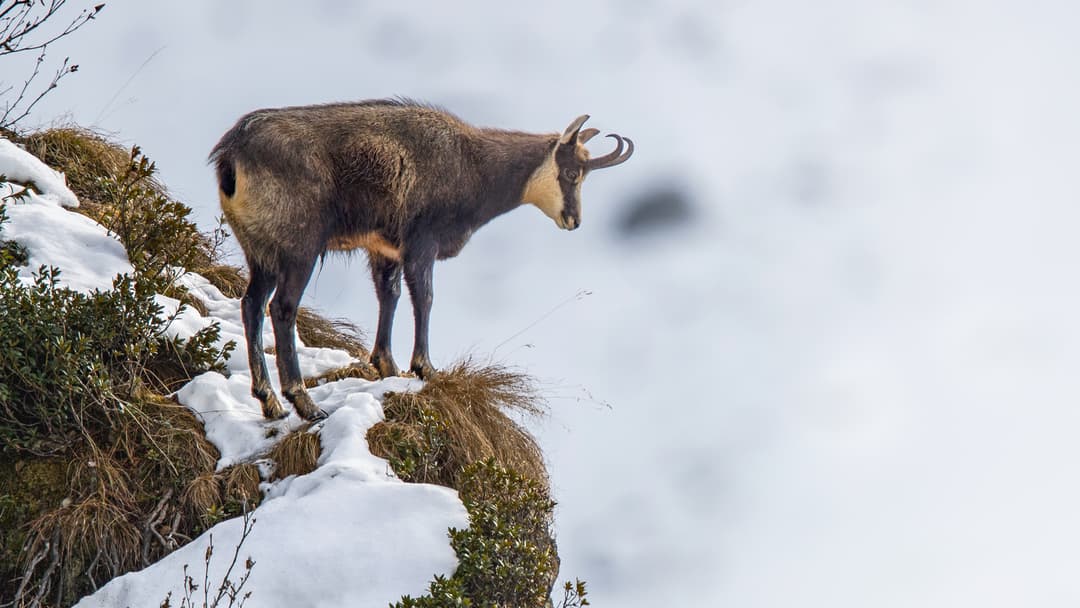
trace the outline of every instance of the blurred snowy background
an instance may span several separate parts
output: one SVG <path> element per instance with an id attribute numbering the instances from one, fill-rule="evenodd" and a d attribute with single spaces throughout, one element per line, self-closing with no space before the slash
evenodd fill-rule
<path id="1" fill-rule="evenodd" d="M 593 115 L 589 125 L 632 137 L 639 150 L 625 166 L 591 175 L 583 190 L 584 227 L 564 233 L 533 209 L 518 210 L 480 231 L 460 257 L 437 266 L 432 338 L 436 365 L 470 353 L 519 366 L 540 378 L 551 397 L 552 418 L 532 425 L 551 461 L 564 577 L 586 579 L 596 607 L 708 606 L 773 607 L 1076 606 L 1080 601 L 1080 331 L 1079 240 L 1080 212 L 1080 5 L 1068 1 L 648 0 L 512 2 L 110 2 L 99 18 L 52 52 L 71 55 L 82 68 L 39 106 L 32 119 L 66 118 L 144 147 L 177 197 L 194 206 L 206 229 L 219 211 L 207 151 L 240 115 L 254 108 L 400 95 L 438 102 L 475 124 L 557 132 L 582 112 Z M 363 260 L 330 259 L 306 294 L 306 303 L 372 329 L 377 308 Z M 407 362 L 413 328 L 404 299 L 394 337 L 397 360 Z"/>

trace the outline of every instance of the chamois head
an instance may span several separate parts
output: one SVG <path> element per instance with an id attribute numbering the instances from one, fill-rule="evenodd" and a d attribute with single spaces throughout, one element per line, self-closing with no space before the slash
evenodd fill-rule
<path id="1" fill-rule="evenodd" d="M 600 132 L 592 128 L 582 130 L 582 126 L 590 116 L 582 115 L 573 121 L 559 138 L 550 155 L 534 173 L 526 185 L 523 201 L 537 206 L 561 228 L 574 231 L 581 223 L 581 211 L 580 192 L 582 181 L 591 170 L 614 166 L 625 162 L 633 153 L 635 144 L 629 139 L 612 133 L 606 136 L 616 139 L 617 147 L 612 153 L 592 159 L 584 145 Z"/>

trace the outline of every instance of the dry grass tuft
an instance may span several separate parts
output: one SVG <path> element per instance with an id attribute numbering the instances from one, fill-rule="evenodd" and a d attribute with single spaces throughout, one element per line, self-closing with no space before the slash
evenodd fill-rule
<path id="1" fill-rule="evenodd" d="M 260 486 L 261 478 L 258 467 L 251 463 L 241 463 L 230 467 L 220 474 L 223 478 L 226 499 L 254 506 L 260 502 L 262 496 Z"/>
<path id="2" fill-rule="evenodd" d="M 196 311 L 204 317 L 208 316 L 209 311 L 204 302 L 200 299 L 191 295 L 190 293 L 185 290 L 181 290 L 181 293 L 170 296 L 173 297 L 179 296 L 178 298 L 182 305 L 184 305 Z"/>
<path id="3" fill-rule="evenodd" d="M 20 137 L 20 142 L 33 154 L 50 166 L 64 173 L 69 187 L 83 203 L 87 203 L 91 206 L 105 204 L 106 198 L 101 183 L 101 178 L 110 177 L 115 178 L 124 174 L 130 162 L 129 150 L 111 143 L 99 134 L 87 129 L 75 127 L 52 128 Z"/>
<path id="4" fill-rule="evenodd" d="M 305 428 L 291 433 L 279 442 L 270 453 L 268 457 L 275 462 L 276 466 L 271 479 L 275 480 L 284 478 L 290 475 L 303 475 L 314 471 L 317 466 L 317 461 L 321 451 L 321 441 L 318 434 L 308 432 Z"/>
<path id="5" fill-rule="evenodd" d="M 296 327 L 299 337 L 306 346 L 331 348 L 343 350 L 360 359 L 366 361 L 369 355 L 369 351 L 363 342 L 363 334 L 355 324 L 343 319 L 327 319 L 312 309 L 305 307 L 300 307 L 297 316 Z"/>
<path id="6" fill-rule="evenodd" d="M 113 577 L 137 567 L 142 563 L 142 532 L 134 522 L 137 517 L 125 504 L 114 502 L 108 494 L 94 494 L 74 504 L 47 512 L 30 523 L 31 542 L 27 546 L 26 557 L 33 556 L 39 559 L 30 559 L 25 565 L 28 572 L 39 574 L 42 587 L 37 593 L 61 599 L 64 605 L 68 605 L 79 597 L 61 585 L 58 589 L 52 585 L 63 580 L 63 570 L 77 564 L 89 565 L 85 575 L 101 584 Z"/>
<path id="7" fill-rule="evenodd" d="M 133 498 L 133 493 L 130 488 L 129 475 L 111 453 L 106 452 L 92 444 L 86 451 L 73 456 L 68 468 L 71 493 L 77 496 L 95 493 L 112 495 L 117 501 L 130 502 Z"/>
<path id="8" fill-rule="evenodd" d="M 169 398 L 152 394 L 143 395 L 140 407 L 142 416 L 132 416 L 132 424 L 139 424 L 139 430 L 148 436 L 145 440 L 151 442 L 165 461 L 162 465 L 172 472 L 180 471 L 195 476 L 214 471 L 220 454 L 215 446 L 206 439 L 203 425 L 189 409 Z M 143 416 L 152 423 L 138 422 Z"/>
<path id="9" fill-rule="evenodd" d="M 476 407 L 486 410 L 496 410 L 500 407 L 518 411 L 535 416 L 545 415 L 547 411 L 546 405 L 536 389 L 534 382 L 529 376 L 499 364 L 481 365 L 469 357 L 438 373 L 419 393 L 438 401 L 447 400 L 458 403 L 465 407 Z"/>
<path id="10" fill-rule="evenodd" d="M 310 389 L 328 382 L 332 382 L 348 378 L 357 378 L 372 381 L 379 380 L 378 371 L 366 361 L 358 362 L 346 367 L 334 369 L 315 377 L 307 378 L 304 381 L 306 387 Z"/>
<path id="11" fill-rule="evenodd" d="M 207 520 L 209 514 L 219 508 L 222 502 L 220 487 L 218 480 L 213 473 L 205 473 L 191 480 L 181 495 L 181 499 L 189 515 L 199 520 Z"/>
<path id="12" fill-rule="evenodd" d="M 497 462 L 545 485 L 548 479 L 541 452 L 532 436 L 506 414 L 510 410 L 532 415 L 541 415 L 546 411 L 530 377 L 499 365 L 480 366 L 469 358 L 436 375 L 419 393 L 389 394 L 384 401 L 385 422 L 375 425 L 367 435 L 373 452 L 388 459 L 398 474 L 408 480 L 436 483 L 457 488 L 462 470 L 469 464 L 491 458 Z"/>
<path id="13" fill-rule="evenodd" d="M 366 437 L 372 453 L 388 459 L 393 456 L 395 448 L 402 445 L 421 445 L 426 436 L 419 422 L 405 422 L 386 420 L 375 425 L 369 429 Z M 406 408 L 398 407 L 399 411 Z M 418 481 L 427 482 L 427 479 Z M 412 410 L 416 412 L 420 410 Z"/>
<path id="14" fill-rule="evenodd" d="M 248 278 L 243 269 L 226 264 L 213 263 L 205 267 L 194 270 L 204 277 L 227 297 L 234 298 L 242 298 L 247 286 Z"/>
<path id="15" fill-rule="evenodd" d="M 67 490 L 63 501 L 36 515 L 26 523 L 19 564 L 0 564 L 8 573 L 17 573 L 15 582 L 0 581 L 0 592 L 12 594 L 23 603 L 36 596 L 55 598 L 58 604 L 68 605 L 107 580 L 131 570 L 149 565 L 204 529 L 211 514 L 223 513 L 219 481 L 213 475 L 218 456 L 217 450 L 204 438 L 202 426 L 190 411 L 167 398 L 141 390 L 136 392 L 107 437 L 97 438 L 87 435 L 73 447 L 58 484 Z"/>

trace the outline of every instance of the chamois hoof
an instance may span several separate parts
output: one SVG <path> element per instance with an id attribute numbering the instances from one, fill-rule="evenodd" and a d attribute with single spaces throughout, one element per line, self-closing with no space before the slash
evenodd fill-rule
<path id="1" fill-rule="evenodd" d="M 305 390 L 302 388 L 294 392 L 284 392 L 285 395 L 293 405 L 298 415 L 303 418 L 312 422 L 316 422 L 327 418 L 327 414 L 320 408 L 316 405 Z"/>
<path id="2" fill-rule="evenodd" d="M 434 378 L 438 372 L 429 361 L 425 361 L 423 362 L 414 362 L 411 366 L 410 370 L 419 378 L 426 381 Z"/>
<path id="3" fill-rule="evenodd" d="M 280 401 L 273 392 L 268 392 L 267 397 L 260 399 L 264 418 L 270 420 L 278 420 L 288 416 L 288 412 L 282 405 Z"/>
<path id="4" fill-rule="evenodd" d="M 312 415 L 301 414 L 301 416 L 310 422 L 315 423 L 322 421 L 327 419 L 328 415 L 325 411 L 320 408 L 316 407 L 314 412 L 310 414 Z"/>
<path id="5" fill-rule="evenodd" d="M 370 358 L 370 364 L 377 370 L 380 379 L 401 375 L 399 369 L 391 356 L 383 356 L 373 352 Z"/>

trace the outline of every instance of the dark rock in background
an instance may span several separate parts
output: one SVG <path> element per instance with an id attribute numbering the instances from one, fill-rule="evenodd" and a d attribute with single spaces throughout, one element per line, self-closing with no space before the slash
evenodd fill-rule
<path id="1" fill-rule="evenodd" d="M 692 202 L 689 193 L 681 186 L 671 183 L 666 183 L 649 187 L 630 199 L 616 219 L 616 229 L 620 236 L 630 237 L 686 227 L 698 217 L 698 211 Z"/>

